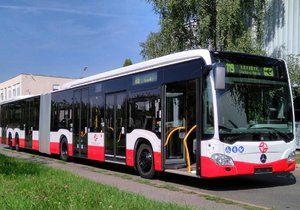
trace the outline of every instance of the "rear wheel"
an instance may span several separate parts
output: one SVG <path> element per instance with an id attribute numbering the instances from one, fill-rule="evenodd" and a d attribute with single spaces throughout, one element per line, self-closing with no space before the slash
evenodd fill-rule
<path id="1" fill-rule="evenodd" d="M 8 141 L 8 145 L 12 150 L 12 137 L 10 133 L 9 135 Z"/>
<path id="2" fill-rule="evenodd" d="M 154 168 L 154 162 L 153 151 L 151 147 L 147 144 L 141 144 L 137 151 L 136 160 L 136 167 L 141 177 L 149 179 L 155 178 L 156 172 Z"/>
<path id="3" fill-rule="evenodd" d="M 61 160 L 66 161 L 68 161 L 69 157 L 68 152 L 68 146 L 67 141 L 65 138 L 61 141 L 60 148 L 60 156 Z"/>
<path id="4" fill-rule="evenodd" d="M 19 151 L 20 147 L 19 149 L 19 138 L 17 135 L 15 138 L 15 150 L 18 151 Z"/>

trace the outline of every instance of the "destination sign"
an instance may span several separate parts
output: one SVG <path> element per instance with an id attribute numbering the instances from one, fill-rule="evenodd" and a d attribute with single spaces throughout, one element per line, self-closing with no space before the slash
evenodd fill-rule
<path id="1" fill-rule="evenodd" d="M 156 82 L 157 80 L 157 72 L 150 72 L 152 73 L 147 73 L 141 74 L 134 76 L 133 77 L 133 85 L 139 85 L 147 83 Z"/>
<path id="2" fill-rule="evenodd" d="M 256 76 L 275 77 L 274 70 L 272 67 L 265 67 L 257 66 L 245 65 L 229 63 L 226 63 L 226 71 L 227 73 L 238 74 L 251 75 Z"/>

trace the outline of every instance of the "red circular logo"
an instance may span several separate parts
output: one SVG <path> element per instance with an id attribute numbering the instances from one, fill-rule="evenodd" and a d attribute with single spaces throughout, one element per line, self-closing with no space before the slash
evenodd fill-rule
<path id="1" fill-rule="evenodd" d="M 262 153 L 266 153 L 268 150 L 268 146 L 265 142 L 261 142 L 259 145 L 259 149 Z"/>

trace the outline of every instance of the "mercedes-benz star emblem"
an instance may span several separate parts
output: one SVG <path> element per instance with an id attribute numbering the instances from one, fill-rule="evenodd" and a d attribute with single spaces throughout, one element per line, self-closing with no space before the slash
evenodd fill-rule
<path id="1" fill-rule="evenodd" d="M 260 161 L 263 163 L 265 163 L 267 159 L 267 156 L 264 154 L 263 153 L 260 157 Z"/>

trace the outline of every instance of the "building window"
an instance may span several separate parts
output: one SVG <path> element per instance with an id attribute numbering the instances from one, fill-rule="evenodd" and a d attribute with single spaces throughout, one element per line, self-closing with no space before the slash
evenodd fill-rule
<path id="1" fill-rule="evenodd" d="M 2 88 L 0 91 L 0 101 L 3 101 L 4 99 L 4 92 Z"/>
<path id="2" fill-rule="evenodd" d="M 17 84 L 16 87 L 16 95 L 19 96 L 21 95 L 20 86 L 20 84 Z"/>
<path id="3" fill-rule="evenodd" d="M 8 98 L 9 100 L 12 96 L 11 86 L 10 88 L 9 86 L 8 91 Z"/>
<path id="4" fill-rule="evenodd" d="M 58 84 L 53 84 L 52 86 L 52 90 L 55 91 L 60 89 L 60 85 Z"/>
<path id="5" fill-rule="evenodd" d="M 13 91 L 13 97 L 16 97 L 16 86 L 14 84 L 13 89 L 12 93 Z"/>
<path id="6" fill-rule="evenodd" d="M 7 98 L 7 88 L 5 88 L 4 93 L 4 100 L 8 99 Z"/>

